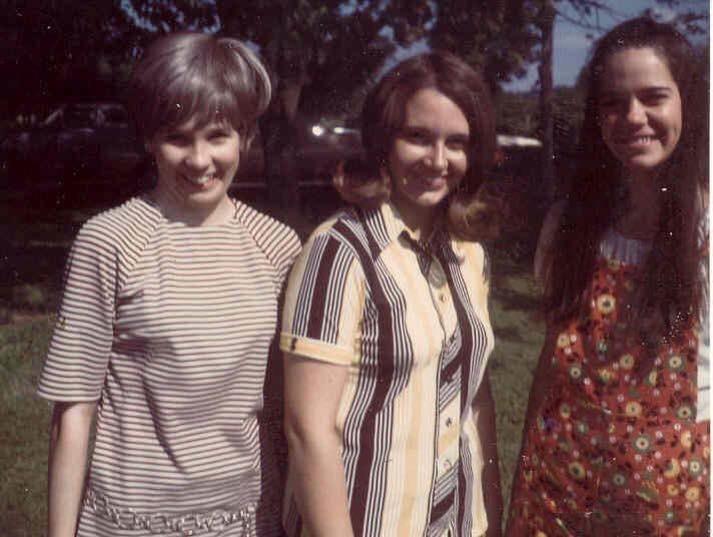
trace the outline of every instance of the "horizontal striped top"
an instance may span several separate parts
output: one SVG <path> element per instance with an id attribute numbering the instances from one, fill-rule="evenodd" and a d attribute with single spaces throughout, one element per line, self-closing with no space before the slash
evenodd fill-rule
<path id="1" fill-rule="evenodd" d="M 237 201 L 234 217 L 223 225 L 196 227 L 167 220 L 149 198 L 135 198 L 86 222 L 71 248 L 65 275 L 65 288 L 53 337 L 39 384 L 39 395 L 54 401 L 98 401 L 97 431 L 86 496 L 79 521 L 78 536 L 180 535 L 193 529 L 195 535 L 275 535 L 279 533 L 279 498 L 275 497 L 277 475 L 263 412 L 263 388 L 270 345 L 276 333 L 278 299 L 287 272 L 299 250 L 299 240 L 291 229 Z"/>
<path id="2" fill-rule="evenodd" d="M 440 229 L 426 244 L 415 242 L 392 205 L 384 204 L 377 210 L 348 209 L 316 229 L 296 263 L 289 280 L 280 343 L 283 350 L 300 356 L 349 367 L 349 373 L 339 406 L 336 426 L 341 435 L 342 452 L 352 525 L 357 536 L 400 536 L 443 535 L 480 536 L 487 528 L 481 479 L 483 464 L 481 447 L 474 421 L 473 401 L 494 342 L 487 309 L 488 286 L 485 253 L 480 244 L 455 240 Z M 282 516 L 289 535 L 304 535 L 289 481 Z"/>

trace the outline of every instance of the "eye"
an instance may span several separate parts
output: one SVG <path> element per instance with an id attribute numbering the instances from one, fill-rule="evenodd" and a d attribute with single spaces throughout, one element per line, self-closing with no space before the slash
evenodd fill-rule
<path id="1" fill-rule="evenodd" d="M 621 106 L 623 101 L 621 98 L 610 96 L 605 96 L 600 99 L 599 104 L 599 108 L 606 110 L 611 110 Z"/>
<path id="2" fill-rule="evenodd" d="M 446 140 L 446 145 L 450 150 L 457 151 L 465 151 L 467 147 L 468 143 L 468 138 L 458 136 L 460 137 L 453 137 Z"/>
<path id="3" fill-rule="evenodd" d="M 430 141 L 430 136 L 428 132 L 424 130 L 420 129 L 405 129 L 401 135 L 402 138 L 411 143 L 419 145 L 427 145 Z"/>
<path id="4" fill-rule="evenodd" d="M 208 133 L 208 137 L 213 138 L 230 137 L 232 133 L 232 129 L 224 126 L 217 126 L 211 129 L 210 129 Z"/>
<path id="5" fill-rule="evenodd" d="M 176 131 L 170 131 L 163 135 L 164 142 L 174 145 L 185 145 L 189 143 L 189 140 L 187 135 L 183 133 Z"/>
<path id="6" fill-rule="evenodd" d="M 641 102 L 649 106 L 654 106 L 660 104 L 664 102 L 668 99 L 668 94 L 664 92 L 653 92 L 651 93 L 647 93 L 641 96 Z"/>

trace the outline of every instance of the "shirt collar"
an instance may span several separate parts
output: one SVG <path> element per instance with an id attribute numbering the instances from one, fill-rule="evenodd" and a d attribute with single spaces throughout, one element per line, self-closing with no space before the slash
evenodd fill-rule
<path id="1" fill-rule="evenodd" d="M 413 244 L 418 244 L 423 248 L 424 244 L 415 239 L 412 232 L 407 228 L 395 206 L 390 202 L 384 202 L 376 209 L 368 210 L 364 212 L 367 227 L 374 237 L 381 253 L 386 247 L 395 242 L 402 236 Z M 451 246 L 451 239 L 443 222 L 439 221 L 425 245 L 426 249 L 434 251 L 447 245 Z"/>

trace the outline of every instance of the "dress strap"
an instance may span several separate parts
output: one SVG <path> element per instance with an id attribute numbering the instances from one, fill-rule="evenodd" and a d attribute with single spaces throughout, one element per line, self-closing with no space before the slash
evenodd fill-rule
<path id="1" fill-rule="evenodd" d="M 609 228 L 604 234 L 600 243 L 600 254 L 608 259 L 620 261 L 625 264 L 634 265 L 641 265 L 652 249 L 652 241 L 637 239 L 626 237 L 612 228 Z"/>

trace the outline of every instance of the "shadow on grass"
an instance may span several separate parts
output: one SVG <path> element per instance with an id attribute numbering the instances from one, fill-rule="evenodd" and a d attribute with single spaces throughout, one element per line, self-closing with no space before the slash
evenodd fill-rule
<path id="1" fill-rule="evenodd" d="M 526 341 L 521 332 L 520 328 L 513 326 L 506 326 L 504 327 L 498 327 L 494 328 L 495 336 L 497 340 L 506 340 L 510 342 L 517 343 L 525 343 Z"/>
<path id="2" fill-rule="evenodd" d="M 82 222 L 99 209 L 72 209 L 44 206 L 39 199 L 31 198 L 22 204 L 10 199 L 0 199 L 0 209 L 7 217 L 0 225 L 0 229 L 3 239 L 0 249 L 0 324 L 12 323 L 16 318 L 51 312 L 57 308 L 63 269 L 71 242 Z"/>
<path id="3" fill-rule="evenodd" d="M 538 315 L 540 308 L 540 298 L 538 294 L 536 296 L 525 294 L 520 291 L 505 287 L 495 287 L 493 290 L 493 298 L 499 302 L 504 310 L 514 310 L 528 312 L 534 315 Z"/>

